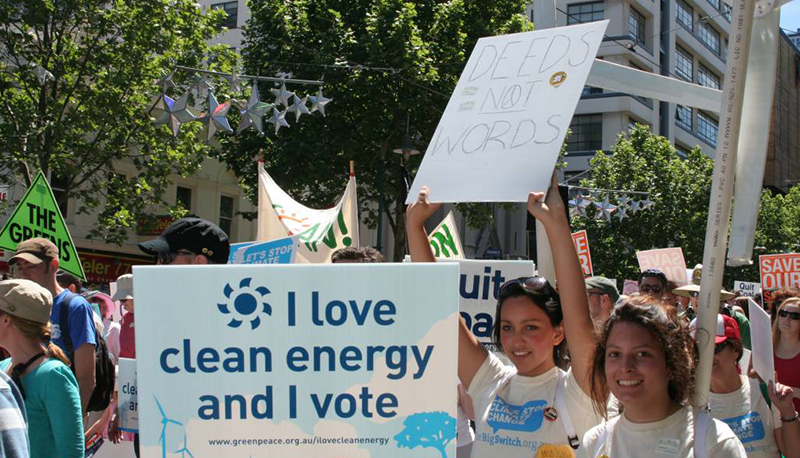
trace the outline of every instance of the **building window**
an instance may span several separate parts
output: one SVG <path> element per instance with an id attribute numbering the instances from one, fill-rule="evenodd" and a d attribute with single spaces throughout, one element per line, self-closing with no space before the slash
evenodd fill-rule
<path id="1" fill-rule="evenodd" d="M 716 10 L 720 10 L 721 6 L 721 4 L 720 0 L 708 0 L 708 1 Z"/>
<path id="2" fill-rule="evenodd" d="M 592 95 L 601 94 L 603 93 L 603 89 L 601 88 L 589 86 L 584 86 L 583 90 L 582 91 L 581 96 L 588 96 Z"/>
<path id="3" fill-rule="evenodd" d="M 677 76 L 678 76 L 688 81 L 692 81 L 693 77 L 693 59 L 692 55 L 685 51 L 680 47 L 676 45 L 676 62 L 675 67 Z"/>
<path id="4" fill-rule="evenodd" d="M 192 190 L 189 188 L 178 186 L 176 190 L 176 205 L 180 205 L 185 209 L 191 211 L 192 207 L 191 208 L 192 194 Z"/>
<path id="5" fill-rule="evenodd" d="M 723 3 L 723 16 L 728 20 L 726 21 L 730 22 L 732 18 L 732 7 L 726 3 Z"/>
<path id="6" fill-rule="evenodd" d="M 700 63 L 698 70 L 698 83 L 703 86 L 708 87 L 715 89 L 720 89 L 721 83 L 720 78 L 711 71 L 701 64 Z"/>
<path id="7" fill-rule="evenodd" d="M 222 195 L 220 198 L 220 211 L 219 226 L 231 239 L 231 233 L 233 224 L 234 210 L 234 198 L 229 196 Z"/>
<path id="8" fill-rule="evenodd" d="M 590 115 L 579 115 L 573 116 L 572 121 L 570 125 L 571 133 L 567 143 L 567 151 L 596 151 L 602 149 L 602 114 L 592 114 Z"/>
<path id="9" fill-rule="evenodd" d="M 683 2 L 679 0 L 677 1 L 676 18 L 677 22 L 689 28 L 691 31 L 693 27 L 693 9 Z"/>
<path id="10" fill-rule="evenodd" d="M 706 23 L 702 23 L 699 28 L 699 37 L 701 41 L 705 44 L 714 52 L 719 55 L 720 53 L 720 34 L 712 27 Z"/>
<path id="11" fill-rule="evenodd" d="M 50 184 L 52 191 L 62 215 L 65 219 L 67 217 L 68 203 L 68 199 L 64 199 L 63 203 L 58 203 L 62 197 L 66 192 L 68 181 L 67 177 L 62 177 L 55 174 L 51 174 Z"/>
<path id="12" fill-rule="evenodd" d="M 604 2 L 600 1 L 601 2 L 594 2 L 568 5 L 567 10 L 567 25 L 603 20 L 604 12 Z"/>
<path id="13" fill-rule="evenodd" d="M 682 127 L 690 131 L 692 130 L 692 109 L 688 107 L 680 105 L 676 105 L 676 123 Z"/>
<path id="14" fill-rule="evenodd" d="M 645 17 L 631 6 L 629 17 L 629 34 L 635 41 L 637 43 L 646 47 L 645 38 Z"/>
<path id="15" fill-rule="evenodd" d="M 691 151 L 687 148 L 681 145 L 675 144 L 675 149 L 677 154 L 680 158 L 685 159 L 689 156 L 690 152 Z"/>
<path id="16" fill-rule="evenodd" d="M 224 27 L 231 29 L 237 28 L 238 2 L 239 1 L 227 2 L 214 4 L 210 5 L 212 10 L 220 9 L 224 10 L 227 16 L 223 21 L 221 25 Z"/>
<path id="17" fill-rule="evenodd" d="M 710 144 L 716 147 L 718 129 L 717 125 L 717 121 L 710 116 L 701 111 L 698 111 L 698 134 Z"/>

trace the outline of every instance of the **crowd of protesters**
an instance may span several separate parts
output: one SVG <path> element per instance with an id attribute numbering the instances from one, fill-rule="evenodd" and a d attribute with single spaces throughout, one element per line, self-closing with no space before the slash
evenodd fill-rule
<path id="1" fill-rule="evenodd" d="M 458 375 L 458 456 L 489 457 L 560 456 L 613 457 L 671 456 L 678 457 L 773 457 L 800 458 L 800 306 L 800 289 L 775 291 L 763 306 L 772 318 L 776 382 L 765 383 L 746 361 L 751 338 L 746 306 L 732 293 L 721 290 L 708 406 L 691 405 L 698 357 L 694 323 L 702 266 L 696 266 L 691 284 L 680 287 L 654 268 L 640 274 L 637 293 L 621 295 L 614 281 L 600 276 L 583 279 L 560 195 L 554 193 L 530 193 L 527 210 L 544 226 L 553 254 L 557 286 L 538 276 L 509 280 L 499 290 L 492 336 L 498 354 L 486 350 L 461 319 L 459 330 Z M 113 360 L 136 357 L 133 275 L 119 276 L 114 295 L 84 290 L 78 278 L 58 271 L 59 249 L 45 238 L 21 242 L 10 261 L 14 278 L 0 282 L 0 346 L 8 353 L 0 365 L 0 457 L 89 457 L 103 441 L 132 440 L 138 457 L 138 435 L 122 433 L 116 409 L 116 392 L 96 411 L 98 348 L 108 352 Z M 139 245 L 162 265 L 227 263 L 229 251 L 228 237 L 215 225 L 199 218 L 185 218 L 175 222 L 157 238 Z M 406 222 L 412 262 L 435 262 L 424 224 L 440 205 L 428 203 L 429 189 L 423 188 L 416 202 L 408 207 Z M 386 262 L 376 249 L 352 247 L 335 252 L 333 263 Z M 525 414 L 532 419 L 498 434 L 497 421 Z M 118 303 L 125 312 L 119 324 L 112 319 Z"/>

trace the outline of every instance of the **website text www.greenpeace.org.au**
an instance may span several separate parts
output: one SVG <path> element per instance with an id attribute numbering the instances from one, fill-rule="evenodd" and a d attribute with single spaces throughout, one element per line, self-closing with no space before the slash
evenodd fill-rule
<path id="1" fill-rule="evenodd" d="M 388 444 L 389 438 L 383 437 L 328 437 L 312 436 L 314 437 L 296 438 L 269 438 L 247 439 L 209 439 L 208 444 L 214 446 L 264 446 L 287 445 L 293 446 L 314 445 L 327 445 L 356 444 L 360 445 L 375 444 L 383 446 Z"/>

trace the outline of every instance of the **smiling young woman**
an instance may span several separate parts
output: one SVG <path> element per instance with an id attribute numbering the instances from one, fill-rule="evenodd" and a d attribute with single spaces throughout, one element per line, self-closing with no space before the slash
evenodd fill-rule
<path id="1" fill-rule="evenodd" d="M 530 193 L 527 210 L 544 225 L 552 249 L 559 288 L 559 293 L 542 277 L 525 277 L 506 282 L 499 290 L 493 333 L 494 342 L 515 366 L 507 366 L 495 355 L 487 351 L 468 329 L 463 318 L 460 322 L 458 376 L 473 400 L 476 425 L 476 437 L 472 451 L 472 457 L 489 457 L 552 456 L 567 457 L 582 456 L 581 436 L 600 420 L 591 407 L 588 372 L 591 353 L 596 344 L 596 336 L 589 312 L 585 284 L 570 232 L 565 210 L 554 179 L 550 194 Z M 406 218 L 412 261 L 435 262 L 423 223 L 439 206 L 428 203 L 428 190 L 424 186 L 417 201 L 409 207 Z M 570 370 L 562 370 L 567 344 L 572 357 Z"/>
<path id="2" fill-rule="evenodd" d="M 678 318 L 674 309 L 652 297 L 642 296 L 629 299 L 617 306 L 604 327 L 594 355 L 592 369 L 592 397 L 596 411 L 608 419 L 608 391 L 615 397 L 621 414 L 593 428 L 584 438 L 584 445 L 590 456 L 595 457 L 606 455 L 618 458 L 651 456 L 655 452 L 677 457 L 745 458 L 745 452 L 740 442 L 726 424 L 709 418 L 707 414 L 694 411 L 688 401 L 694 382 L 694 344 L 688 329 Z M 704 432 L 704 436 L 697 442 L 694 434 Z"/>

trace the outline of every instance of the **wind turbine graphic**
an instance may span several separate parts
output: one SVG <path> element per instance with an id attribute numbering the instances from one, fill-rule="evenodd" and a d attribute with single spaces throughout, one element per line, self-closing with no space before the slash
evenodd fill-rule
<path id="1" fill-rule="evenodd" d="M 166 435 L 167 425 L 171 423 L 179 426 L 183 426 L 182 423 L 167 417 L 158 399 L 154 395 L 154 399 L 156 403 L 160 413 L 162 417 L 161 424 L 162 422 L 162 428 L 161 432 L 160 439 L 162 446 L 162 458 L 166 458 Z M 185 447 L 185 440 L 184 442 L 184 449 Z M 191 453 L 188 454 L 192 457 Z"/>
<path id="2" fill-rule="evenodd" d="M 187 438 L 185 430 L 184 431 L 184 436 L 183 447 L 175 452 L 176 453 L 181 453 L 181 458 L 186 458 L 186 454 L 187 455 L 192 458 L 195 456 L 191 453 L 187 447 Z"/>

